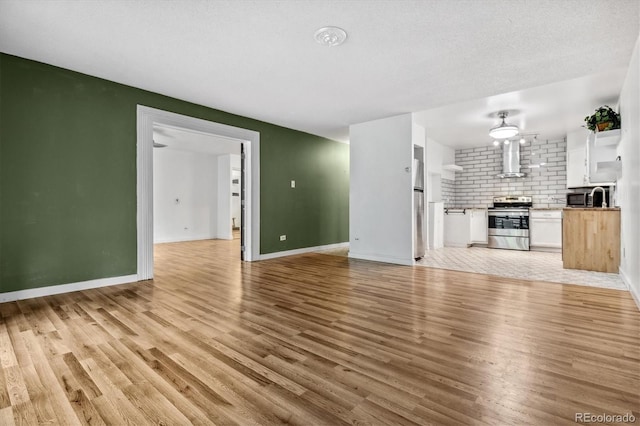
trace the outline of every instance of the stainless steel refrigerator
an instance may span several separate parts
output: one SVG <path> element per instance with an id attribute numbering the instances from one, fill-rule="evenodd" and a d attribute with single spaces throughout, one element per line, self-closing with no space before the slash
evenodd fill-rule
<path id="1" fill-rule="evenodd" d="M 413 205 L 414 210 L 413 215 L 414 227 L 413 245 L 414 251 L 413 255 L 414 259 L 422 258 L 425 254 L 425 244 L 424 207 L 424 170 L 422 156 L 422 148 L 414 147 L 414 185 L 413 192 L 414 196 Z"/>

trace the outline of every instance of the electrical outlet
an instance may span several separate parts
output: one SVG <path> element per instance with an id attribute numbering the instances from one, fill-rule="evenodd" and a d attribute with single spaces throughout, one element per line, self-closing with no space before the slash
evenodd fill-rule
<path id="1" fill-rule="evenodd" d="M 291 188 L 295 188 L 296 186 L 295 180 L 291 180 Z"/>
<path id="2" fill-rule="evenodd" d="M 286 239 L 286 235 L 280 235 L 280 241 L 285 241 Z"/>

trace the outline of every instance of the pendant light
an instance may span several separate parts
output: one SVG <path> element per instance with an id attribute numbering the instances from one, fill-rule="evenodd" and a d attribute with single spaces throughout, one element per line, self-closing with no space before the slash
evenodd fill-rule
<path id="1" fill-rule="evenodd" d="M 519 129 L 517 126 L 506 123 L 505 119 L 508 115 L 508 111 L 500 111 L 497 116 L 502 119 L 502 122 L 497 126 L 491 129 L 489 133 L 489 136 L 495 139 L 507 139 L 513 137 L 519 133 Z"/>

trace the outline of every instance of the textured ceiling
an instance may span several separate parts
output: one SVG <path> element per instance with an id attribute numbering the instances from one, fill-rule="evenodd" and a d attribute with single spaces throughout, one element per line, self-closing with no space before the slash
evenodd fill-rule
<path id="1" fill-rule="evenodd" d="M 638 32 L 638 0 L 555 0 L 289 1 L 21 1 L 1 0 L 0 5 L 0 51 L 52 64 L 226 111 L 340 140 L 348 140 L 348 125 L 387 116 L 436 108 L 627 67 Z M 318 45 L 312 37 L 317 28 L 328 25 L 343 27 L 350 35 L 344 45 L 332 49 Z"/>
<path id="2" fill-rule="evenodd" d="M 530 138 L 535 134 L 541 139 L 562 139 L 569 132 L 577 129 L 584 125 L 584 117 L 593 113 L 596 107 L 605 104 L 616 107 L 627 69 L 623 67 L 574 79 L 454 104 L 415 113 L 414 120 L 425 128 L 428 137 L 443 144 L 457 148 L 465 148 L 493 144 L 493 139 L 488 136 L 489 129 L 498 125 L 501 120 L 495 116 L 497 111 L 503 110 L 510 113 L 505 122 L 519 126 L 520 134 Z"/>

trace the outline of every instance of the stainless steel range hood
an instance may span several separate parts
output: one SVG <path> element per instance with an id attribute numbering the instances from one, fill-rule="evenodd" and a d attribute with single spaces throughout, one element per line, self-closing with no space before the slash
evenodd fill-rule
<path id="1" fill-rule="evenodd" d="M 502 178 L 517 178 L 526 176 L 525 173 L 520 173 L 520 144 L 516 141 L 512 141 L 508 144 L 502 144 L 502 173 L 495 176 Z"/>

